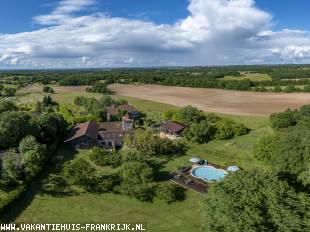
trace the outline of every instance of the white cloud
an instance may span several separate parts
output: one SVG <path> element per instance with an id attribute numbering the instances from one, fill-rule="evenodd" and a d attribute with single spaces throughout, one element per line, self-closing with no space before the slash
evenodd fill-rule
<path id="1" fill-rule="evenodd" d="M 0 35 L 0 67 L 37 68 L 61 68 L 94 67 L 133 66 L 205 65 L 289 62 L 305 62 L 310 56 L 310 32 L 286 29 L 281 31 L 275 32 L 271 30 L 272 16 L 256 7 L 254 0 L 191 0 L 188 7 L 189 16 L 172 25 L 165 24 L 159 25 L 149 21 L 112 17 L 102 13 L 88 14 L 79 17 L 75 14 L 94 4 L 95 0 L 64 0 L 49 14 L 35 17 L 35 22 L 45 26 L 41 29 L 23 33 Z"/>
<path id="2" fill-rule="evenodd" d="M 39 24 L 46 25 L 52 25 L 64 23 L 64 22 L 72 17 L 72 14 L 80 11 L 94 4 L 95 4 L 95 0 L 62 0 L 58 5 L 54 11 L 53 11 L 49 14 L 45 15 L 41 15 L 34 17 L 34 21 Z"/>

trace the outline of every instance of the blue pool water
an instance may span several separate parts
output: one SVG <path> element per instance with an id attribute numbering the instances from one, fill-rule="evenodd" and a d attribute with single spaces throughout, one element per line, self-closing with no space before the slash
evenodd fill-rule
<path id="1" fill-rule="evenodd" d="M 215 167 L 208 166 L 204 166 L 202 167 L 198 167 L 193 169 L 191 173 L 193 174 L 191 175 L 197 178 L 200 178 L 206 181 L 218 181 L 222 179 L 226 176 L 227 172 L 223 170 L 214 168 Z"/>

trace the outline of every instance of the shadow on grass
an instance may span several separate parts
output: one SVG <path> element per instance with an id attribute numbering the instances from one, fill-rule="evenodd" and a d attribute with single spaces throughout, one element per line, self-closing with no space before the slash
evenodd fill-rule
<path id="1" fill-rule="evenodd" d="M 41 195 L 50 195 L 56 198 L 59 198 L 69 196 L 74 196 L 80 194 L 75 190 L 73 189 L 61 175 L 56 175 L 52 174 L 46 179 L 44 179 L 39 193 Z"/>
<path id="2" fill-rule="evenodd" d="M 181 187 L 177 186 L 175 190 L 176 198 L 177 201 L 182 201 L 186 200 L 186 192 L 187 190 Z"/>
<path id="3" fill-rule="evenodd" d="M 43 171 L 40 176 L 35 180 L 33 182 L 24 195 L 15 201 L 13 205 L 6 210 L 0 217 L 0 223 L 10 223 L 15 221 L 21 214 L 31 203 L 37 194 L 49 194 L 60 197 L 62 193 L 62 196 L 67 196 L 73 193 L 73 192 L 68 191 L 68 187 L 65 192 L 61 193 L 61 188 L 56 191 L 51 191 L 59 185 L 63 185 L 63 187 L 67 187 L 60 178 L 61 177 L 56 175 L 60 171 L 62 166 L 64 162 L 72 159 L 76 155 L 77 151 L 71 149 L 67 149 L 61 146 L 57 151 L 57 152 L 47 163 L 43 169 Z M 48 185 L 49 188 L 46 189 L 48 181 L 52 181 Z"/>

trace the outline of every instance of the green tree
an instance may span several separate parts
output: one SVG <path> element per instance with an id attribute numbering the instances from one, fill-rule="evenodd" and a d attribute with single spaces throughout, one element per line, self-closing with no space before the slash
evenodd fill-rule
<path id="1" fill-rule="evenodd" d="M 234 121 L 227 119 L 223 119 L 219 121 L 215 124 L 217 130 L 216 137 L 219 139 L 229 139 L 233 137 L 234 137 Z"/>
<path id="2" fill-rule="evenodd" d="M 37 144 L 35 147 L 29 150 L 25 149 L 28 150 L 24 153 L 23 154 L 22 159 L 22 163 L 25 170 L 25 173 L 32 177 L 34 177 L 42 170 L 43 166 L 43 162 L 45 159 L 46 146 Z"/>
<path id="3" fill-rule="evenodd" d="M 4 87 L 1 83 L 0 86 L 0 97 L 2 94 L 2 90 L 3 92 Z"/>
<path id="4" fill-rule="evenodd" d="M 153 198 L 152 191 L 152 187 L 150 184 L 153 178 L 153 170 L 151 167 L 144 163 L 136 162 L 127 162 L 122 165 L 120 170 L 121 182 L 120 189 L 121 193 L 127 195 L 127 196 L 137 198 L 138 200 L 145 201 L 151 200 L 152 196 Z"/>
<path id="5" fill-rule="evenodd" d="M 19 149 L 19 152 L 23 154 L 27 152 L 35 149 L 38 144 L 35 137 L 33 136 L 25 136 L 27 137 L 23 138 L 19 144 L 18 151 Z"/>
<path id="6" fill-rule="evenodd" d="M 234 131 L 234 135 L 237 136 L 241 136 L 245 135 L 249 133 L 249 130 L 246 126 L 241 123 L 236 123 L 235 121 L 233 129 Z"/>
<path id="7" fill-rule="evenodd" d="M 114 99 L 109 96 L 104 96 L 102 97 L 98 100 L 98 101 L 101 107 L 105 107 L 110 106 L 114 104 L 115 104 L 115 103 Z"/>
<path id="8" fill-rule="evenodd" d="M 40 132 L 40 140 L 44 143 L 52 143 L 58 139 L 59 139 L 63 138 L 67 129 L 67 124 L 63 117 L 59 114 L 55 113 L 45 113 L 41 115 L 40 116 L 38 120 L 38 124 Z"/>
<path id="9" fill-rule="evenodd" d="M 130 163 L 135 162 L 146 163 L 150 160 L 149 157 L 146 157 L 145 154 L 144 154 L 140 152 L 135 149 L 131 148 L 132 149 L 122 149 L 121 152 L 122 162 L 125 163 L 129 162 Z"/>
<path id="10" fill-rule="evenodd" d="M 174 109 L 170 109 L 163 112 L 163 119 L 166 120 L 172 120 L 177 121 L 179 119 L 178 116 L 178 110 Z"/>
<path id="11" fill-rule="evenodd" d="M 96 169 L 92 166 L 90 162 L 85 159 L 79 157 L 75 159 L 70 161 L 69 161 L 64 164 L 63 170 L 63 174 L 66 179 L 70 184 L 77 185 L 82 187 L 86 187 L 91 183 L 94 178 L 96 173 Z"/>
<path id="12" fill-rule="evenodd" d="M 95 147 L 91 149 L 88 155 L 89 155 L 90 160 L 93 161 L 96 165 L 101 166 L 111 166 L 115 168 L 119 166 L 121 162 L 121 156 L 115 151 L 109 151 L 105 149 L 103 149 L 99 147 Z"/>
<path id="13" fill-rule="evenodd" d="M 294 85 L 288 85 L 284 90 L 284 92 L 289 93 L 296 92 L 297 89 L 296 88 Z"/>
<path id="14" fill-rule="evenodd" d="M 99 93 L 106 94 L 111 94 L 111 92 L 108 88 L 106 83 L 100 82 L 95 83 L 92 87 L 88 88 L 87 87 L 87 92 Z"/>
<path id="15" fill-rule="evenodd" d="M 154 138 L 154 134 L 152 130 L 148 129 L 145 130 L 141 129 L 137 129 L 133 134 L 129 134 L 125 139 L 125 146 L 126 146 L 132 149 L 136 149 L 147 157 L 150 157 L 156 155 L 156 149 L 158 145 L 156 140 Z"/>
<path id="16" fill-rule="evenodd" d="M 45 95 L 43 99 L 43 101 L 42 101 L 44 106 L 51 106 L 55 105 L 55 103 L 50 95 L 45 96 L 47 95 Z"/>
<path id="17" fill-rule="evenodd" d="M 276 151 L 272 153 L 271 160 L 275 169 L 279 172 L 284 172 L 297 177 L 303 172 L 307 170 L 307 165 L 310 161 L 310 132 L 308 127 L 297 126 L 297 127 L 290 128 L 286 133 L 282 133 L 277 144 L 278 144 Z"/>
<path id="18" fill-rule="evenodd" d="M 43 92 L 47 93 L 51 93 L 51 94 L 55 93 L 55 92 L 53 88 L 49 86 L 44 86 L 43 88 Z"/>
<path id="19" fill-rule="evenodd" d="M 186 129 L 184 133 L 186 138 L 191 141 L 199 143 L 207 143 L 213 139 L 216 133 L 216 129 L 214 125 L 215 124 L 210 124 L 206 121 L 201 121 L 200 123 L 196 123 L 192 124 Z"/>
<path id="20" fill-rule="evenodd" d="M 277 151 L 279 144 L 278 145 L 279 139 L 279 135 L 270 135 L 263 137 L 259 138 L 258 142 L 254 145 L 253 152 L 255 157 L 259 160 L 260 160 L 264 161 L 268 163 L 271 161 L 272 157 L 274 157 Z"/>
<path id="21" fill-rule="evenodd" d="M 17 111 L 17 107 L 15 103 L 15 102 L 8 100 L 3 99 L 5 100 L 0 100 L 0 114 L 4 112 L 11 111 Z"/>
<path id="22" fill-rule="evenodd" d="M 184 123 L 187 124 L 200 122 L 203 118 L 204 119 L 202 112 L 195 107 L 189 105 L 189 106 L 184 107 L 179 110 L 178 115 L 179 120 Z"/>
<path id="23" fill-rule="evenodd" d="M 16 147 L 21 139 L 28 135 L 36 135 L 36 130 L 37 128 L 35 124 L 27 113 L 21 112 L 17 112 L 14 111 L 10 112 L 5 112 L 0 115 L 0 148 L 4 149 L 12 147 Z"/>
<path id="24" fill-rule="evenodd" d="M 274 86 L 273 92 L 282 92 L 282 88 L 280 86 L 276 86 L 275 88 Z"/>
<path id="25" fill-rule="evenodd" d="M 295 111 L 291 111 L 289 108 L 287 111 L 279 113 L 275 113 L 270 116 L 271 126 L 274 129 L 288 128 L 287 127 L 296 125 L 297 122 L 296 119 L 297 112 Z"/>
<path id="26" fill-rule="evenodd" d="M 134 133 L 126 136 L 125 139 L 125 146 L 129 148 L 130 149 L 134 149 L 145 156 L 147 158 L 149 158 L 156 155 L 159 156 L 167 155 L 172 154 L 178 152 L 179 148 L 178 146 L 167 139 L 163 139 L 158 137 L 159 136 L 154 136 L 154 131 L 150 129 L 137 129 Z"/>
<path id="27" fill-rule="evenodd" d="M 16 180 L 17 180 L 21 179 L 22 175 L 22 170 L 21 163 L 18 156 L 14 150 L 8 150 L 4 155 L 4 157 L 2 161 L 2 179 L 8 184 L 16 182 Z"/>
<path id="28" fill-rule="evenodd" d="M 39 144 L 33 136 L 25 136 L 19 144 L 18 150 L 22 155 L 22 161 L 21 161 L 25 170 L 25 173 L 32 177 L 36 176 L 41 170 L 43 165 L 43 162 L 45 159 L 46 146 L 44 145 Z"/>
<path id="29" fill-rule="evenodd" d="M 2 93 L 6 96 L 15 96 L 15 95 L 17 91 L 17 89 L 16 88 L 6 87 L 2 90 Z"/>
<path id="30" fill-rule="evenodd" d="M 282 181 L 273 173 L 260 170 L 250 170 L 236 173 L 228 176 L 221 182 L 211 185 L 203 205 L 203 210 L 205 218 L 205 231 L 229 231 L 233 232 L 246 231 L 279 231 L 283 232 L 298 231 L 310 231 L 310 216 L 309 212 L 310 202 L 309 196 L 301 193 L 296 193 L 286 182 Z"/>

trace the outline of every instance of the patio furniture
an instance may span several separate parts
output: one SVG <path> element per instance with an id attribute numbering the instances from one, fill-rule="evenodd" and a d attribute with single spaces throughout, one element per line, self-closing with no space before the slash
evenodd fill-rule
<path id="1" fill-rule="evenodd" d="M 188 161 L 190 161 L 192 163 L 196 164 L 200 162 L 202 160 L 200 158 L 196 157 L 192 158 Z"/>
<path id="2" fill-rule="evenodd" d="M 227 169 L 228 172 L 236 172 L 240 170 L 241 169 L 237 166 L 229 166 Z"/>

